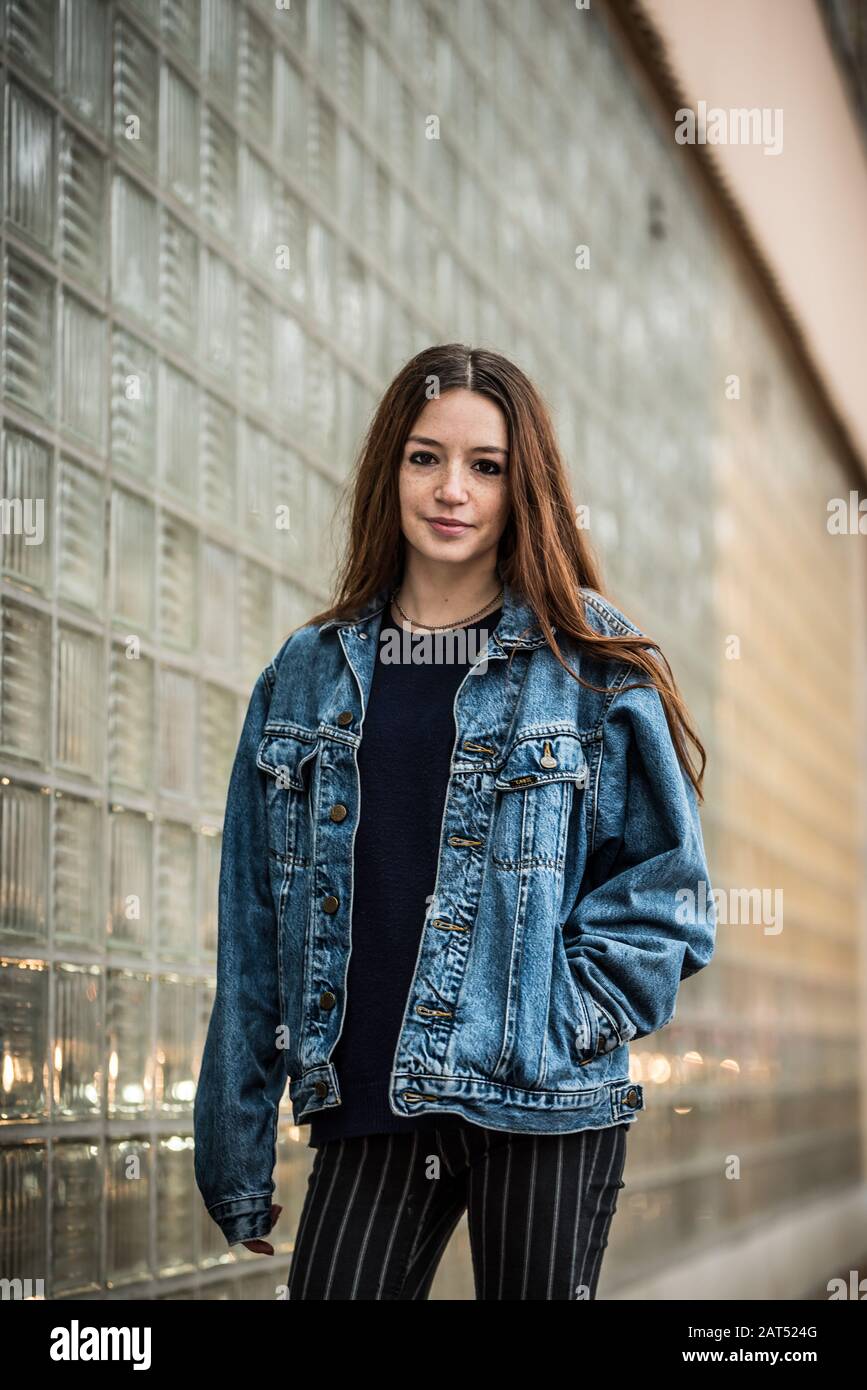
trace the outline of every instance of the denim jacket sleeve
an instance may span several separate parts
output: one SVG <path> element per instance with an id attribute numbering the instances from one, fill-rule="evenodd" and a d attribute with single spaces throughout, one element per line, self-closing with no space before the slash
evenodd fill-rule
<path id="1" fill-rule="evenodd" d="M 210 1216 L 217 1222 L 230 1245 L 270 1234 L 278 1106 L 286 1083 L 285 1054 L 279 1046 L 280 1008 L 276 918 L 266 857 L 267 838 L 265 792 L 256 757 L 273 690 L 274 665 L 263 670 L 252 692 L 232 768 L 225 811 L 218 892 L 217 988 L 204 1048 L 194 1107 L 194 1161 L 196 1182 Z"/>
<path id="2" fill-rule="evenodd" d="M 714 951 L 716 919 L 695 790 L 680 764 L 657 689 L 626 687 L 645 676 L 630 667 L 626 680 L 611 701 L 603 721 L 601 757 L 589 855 L 577 900 L 564 928 L 566 950 L 576 981 L 593 1007 L 596 1024 L 593 1055 L 602 1055 L 630 1041 L 653 1033 L 673 1020 L 679 983 L 707 965 Z"/>

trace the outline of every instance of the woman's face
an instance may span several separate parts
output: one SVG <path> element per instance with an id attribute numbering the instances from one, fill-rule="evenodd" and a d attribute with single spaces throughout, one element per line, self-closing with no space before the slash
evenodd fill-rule
<path id="1" fill-rule="evenodd" d="M 405 446 L 399 473 L 399 489 L 402 529 L 408 544 L 428 559 L 463 564 L 493 551 L 493 560 L 510 511 L 508 431 L 505 417 L 499 407 L 485 395 L 458 387 L 427 403 L 416 420 Z"/>

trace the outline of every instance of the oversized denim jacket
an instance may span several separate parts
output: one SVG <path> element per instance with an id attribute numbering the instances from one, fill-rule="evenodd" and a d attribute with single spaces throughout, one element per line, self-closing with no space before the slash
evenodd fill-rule
<path id="1" fill-rule="evenodd" d="M 630 1076 L 628 1043 L 662 1029 L 674 1016 L 679 984 L 707 964 L 713 953 L 716 921 L 695 791 L 679 765 L 659 696 L 652 688 L 624 688 L 644 677 L 635 668 L 594 660 L 567 636 L 560 643 L 568 663 L 609 694 L 589 691 L 567 674 L 550 651 L 531 608 L 506 584 L 500 622 L 454 696 L 455 738 L 441 829 L 438 866 L 393 1061 L 388 1101 L 397 1116 L 454 1114 L 494 1130 L 557 1134 L 630 1122 L 644 1106 L 643 1086 Z M 278 1105 L 288 1079 L 294 1122 L 341 1103 L 340 1078 L 330 1060 L 344 1024 L 353 894 L 353 844 L 361 806 L 357 755 L 388 594 L 384 589 L 357 619 L 305 626 L 291 635 L 255 683 L 235 756 L 225 813 L 219 886 L 217 984 L 195 1101 L 195 1176 L 206 1207 L 231 1244 L 269 1234 Z M 585 587 L 587 621 L 601 634 L 640 632 L 608 599 Z"/>

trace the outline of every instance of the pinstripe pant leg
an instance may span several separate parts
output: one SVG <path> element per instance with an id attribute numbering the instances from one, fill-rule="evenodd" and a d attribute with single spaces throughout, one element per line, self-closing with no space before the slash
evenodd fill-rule
<path id="1" fill-rule="evenodd" d="M 595 1299 L 603 1254 L 624 1176 L 627 1125 L 560 1135 L 499 1134 L 487 1129 L 480 1147 L 471 1139 L 468 1218 L 477 1300 L 562 1300 Z"/>
<path id="2" fill-rule="evenodd" d="M 426 1300 L 442 1254 L 466 1204 L 466 1174 L 455 1177 L 443 1163 L 436 1136 L 431 1130 L 333 1140 L 317 1149 L 298 1226 L 288 1282 L 288 1300 Z"/>

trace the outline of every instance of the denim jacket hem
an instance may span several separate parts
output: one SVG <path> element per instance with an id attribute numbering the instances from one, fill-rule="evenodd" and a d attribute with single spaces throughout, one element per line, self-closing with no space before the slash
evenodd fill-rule
<path id="1" fill-rule="evenodd" d="M 627 1076 L 619 1075 L 593 1086 L 571 1090 L 529 1090 L 504 1084 L 494 1084 L 487 1078 L 407 1072 L 395 1076 L 389 1099 L 392 1113 L 404 1117 L 454 1114 L 466 1121 L 497 1131 L 560 1134 L 605 1127 L 631 1121 L 644 1107 L 644 1088 Z M 306 1123 L 316 1111 L 327 1107 L 307 1102 L 317 1100 L 314 1078 L 306 1076 L 291 1088 L 297 1123 Z M 479 1118 L 480 1110 L 485 1116 L 483 1123 Z"/>

